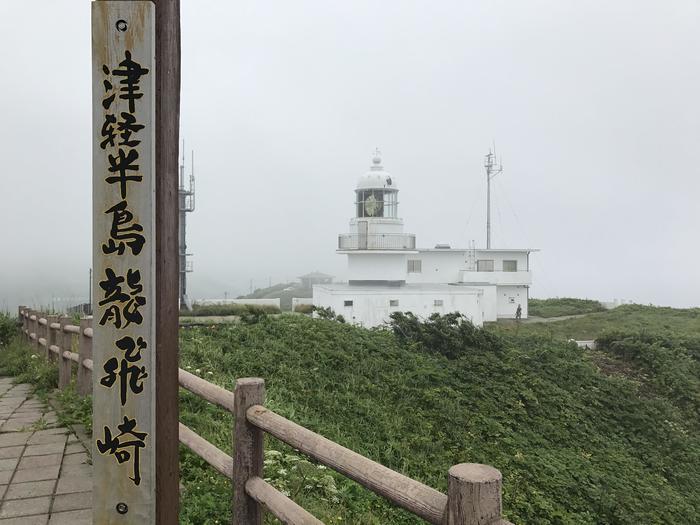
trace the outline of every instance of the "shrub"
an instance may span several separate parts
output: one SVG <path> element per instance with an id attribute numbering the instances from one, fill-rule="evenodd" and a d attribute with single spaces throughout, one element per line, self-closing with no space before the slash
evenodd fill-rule
<path id="1" fill-rule="evenodd" d="M 314 310 L 314 306 L 310 304 L 299 304 L 295 306 L 294 311 L 298 313 L 307 314 L 312 314 Z"/>
<path id="2" fill-rule="evenodd" d="M 316 317 L 320 319 L 338 321 L 336 322 L 345 323 L 345 318 L 341 315 L 337 315 L 331 307 L 323 307 L 312 305 L 312 312 L 315 313 Z"/>
<path id="3" fill-rule="evenodd" d="M 17 327 L 16 320 L 12 317 L 5 313 L 0 313 L 0 346 L 4 346 L 8 344 L 13 337 L 17 332 Z"/>
<path id="4" fill-rule="evenodd" d="M 469 351 L 500 351 L 504 347 L 500 337 L 481 328 L 476 327 L 460 313 L 456 312 L 443 315 L 434 313 L 427 320 L 423 321 L 410 312 L 393 312 L 390 316 L 390 326 L 398 340 L 401 344 L 417 347 L 422 350 L 443 355 L 449 359 L 454 359 Z"/>
<path id="5" fill-rule="evenodd" d="M 58 370 L 55 364 L 48 362 L 43 355 L 32 354 L 32 348 L 18 336 L 15 336 L 0 353 L 0 375 L 11 376 L 15 377 L 16 381 L 22 383 L 32 383 L 39 395 L 44 395 L 58 386 Z"/>

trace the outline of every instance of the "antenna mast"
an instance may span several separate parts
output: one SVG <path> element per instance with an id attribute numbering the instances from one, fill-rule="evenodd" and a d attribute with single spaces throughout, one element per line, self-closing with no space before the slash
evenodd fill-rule
<path id="1" fill-rule="evenodd" d="M 187 273 L 192 272 L 192 261 L 187 259 L 193 254 L 187 253 L 186 232 L 186 220 L 187 214 L 195 210 L 195 189 L 194 166 L 194 151 L 192 151 L 192 166 L 189 178 L 189 187 L 185 187 L 185 164 L 184 141 L 183 139 L 183 150 L 181 162 L 179 167 L 180 171 L 180 177 L 178 194 L 179 204 L 179 274 L 180 308 L 190 310 L 190 301 L 187 294 Z"/>
<path id="2" fill-rule="evenodd" d="M 486 168 L 487 184 L 487 214 L 486 233 L 487 243 L 486 248 L 491 249 L 491 193 L 490 186 L 491 180 L 503 171 L 502 164 L 500 161 L 496 161 L 495 144 L 492 152 L 491 148 L 485 158 L 485 162 L 484 167 Z"/>

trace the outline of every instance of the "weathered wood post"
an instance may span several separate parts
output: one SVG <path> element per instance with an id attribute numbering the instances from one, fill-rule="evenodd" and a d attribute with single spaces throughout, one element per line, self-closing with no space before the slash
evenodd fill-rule
<path id="1" fill-rule="evenodd" d="M 45 356 L 48 361 L 51 361 L 51 357 L 52 353 L 50 349 L 51 345 L 57 345 L 58 337 L 59 332 L 51 328 L 52 323 L 57 323 L 59 319 L 58 315 L 46 315 L 47 323 L 47 342 L 45 350 L 46 350 Z"/>
<path id="2" fill-rule="evenodd" d="M 494 525 L 500 523 L 502 506 L 501 499 L 501 491 L 502 477 L 500 471 L 488 465 L 469 463 L 465 463 L 451 466 L 448 475 L 448 491 L 447 518 L 446 525 Z"/>
<path id="3" fill-rule="evenodd" d="M 41 324 L 39 324 L 39 319 L 42 315 L 36 310 L 32 310 L 32 315 L 34 316 L 34 320 L 32 323 L 32 329 L 34 332 L 34 353 L 37 354 L 39 353 L 39 347 L 41 346 L 39 343 L 39 337 L 41 337 Z"/>
<path id="4" fill-rule="evenodd" d="M 39 326 L 40 328 L 39 319 L 40 315 L 38 311 L 32 309 L 31 313 L 33 317 L 32 326 L 32 331 L 35 337 L 34 340 L 34 353 L 37 354 L 39 353 Z"/>
<path id="5" fill-rule="evenodd" d="M 179 275 L 178 240 L 178 177 L 180 54 L 179 0 L 96 1 L 92 3 L 93 81 L 93 298 L 95 306 L 93 329 L 93 420 L 95 453 L 93 457 L 93 522 L 107 525 L 143 524 L 174 525 L 178 523 L 179 498 L 178 430 L 178 293 Z M 129 382 L 120 381 L 118 372 L 126 361 L 136 372 Z M 129 462 L 122 461 L 124 452 L 129 452 Z"/>
<path id="6" fill-rule="evenodd" d="M 78 394 L 85 396 L 92 393 L 92 373 L 83 364 L 84 359 L 92 359 L 92 338 L 85 335 L 85 330 L 92 327 L 92 317 L 81 317 L 80 322 L 79 349 L 79 359 L 77 373 L 77 390 Z"/>
<path id="7" fill-rule="evenodd" d="M 179 163 L 178 159 L 180 118 L 180 0 L 155 0 L 156 8 L 156 132 L 156 262 L 156 302 L 158 306 L 156 313 L 156 370 L 158 379 L 156 385 L 156 432 L 159 438 L 156 460 L 157 489 L 156 493 L 157 521 L 159 525 L 178 524 L 179 498 L 179 395 L 178 366 L 179 340 L 179 249 L 178 242 L 179 220 Z"/>
<path id="8" fill-rule="evenodd" d="M 254 476 L 262 477 L 263 473 L 264 447 L 264 432 L 248 422 L 246 412 L 251 406 L 264 404 L 265 392 L 264 380 L 259 378 L 242 378 L 237 380 L 234 392 L 234 426 L 233 441 L 234 453 L 233 476 L 233 499 L 232 504 L 233 516 L 232 525 L 258 525 L 262 524 L 263 511 L 259 504 L 246 494 L 245 487 L 247 480 Z"/>
<path id="9" fill-rule="evenodd" d="M 24 306 L 20 305 L 19 307 L 18 305 L 18 323 L 20 323 L 20 329 L 23 336 L 24 336 L 25 323 L 25 319 L 23 315 L 23 312 Z"/>
<path id="10" fill-rule="evenodd" d="M 58 342 L 59 349 L 58 360 L 59 375 L 58 382 L 59 389 L 63 390 L 70 384 L 72 364 L 71 360 L 63 357 L 63 352 L 68 351 L 72 351 L 72 333 L 65 331 L 65 327 L 70 324 L 71 318 L 67 316 L 62 316 L 59 318 L 60 330 Z"/>
<path id="11" fill-rule="evenodd" d="M 22 334 L 24 334 L 24 318 L 22 314 L 22 311 L 24 307 L 21 305 L 19 306 L 18 307 L 18 323 Z"/>

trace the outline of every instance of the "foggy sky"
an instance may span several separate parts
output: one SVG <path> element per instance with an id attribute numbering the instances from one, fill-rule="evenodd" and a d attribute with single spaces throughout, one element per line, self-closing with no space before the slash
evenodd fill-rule
<path id="1" fill-rule="evenodd" d="M 649 1 L 437 1 L 345 2 L 297 1 L 236 2 L 182 0 L 182 133 L 188 158 L 194 148 L 198 207 L 188 218 L 188 249 L 195 254 L 189 289 L 192 298 L 232 296 L 246 292 L 251 278 L 256 288 L 318 270 L 344 278 L 346 257 L 335 254 L 338 233 L 346 232 L 352 214 L 356 179 L 368 169 L 374 147 L 381 148 L 385 167 L 399 183 L 399 214 L 422 248 L 444 243 L 465 248 L 471 238 L 485 246 L 485 178 L 482 160 L 494 140 L 505 169 L 494 185 L 493 247 L 541 248 L 531 259 L 534 275 L 531 297 L 573 296 L 678 306 L 700 305 L 699 195 L 700 81 L 700 7 L 696 0 Z M 86 298 L 91 254 L 91 132 L 90 9 L 88 0 L 0 2 L 0 139 L 2 203 L 0 217 L 0 309 L 49 303 L 52 297 Z"/>

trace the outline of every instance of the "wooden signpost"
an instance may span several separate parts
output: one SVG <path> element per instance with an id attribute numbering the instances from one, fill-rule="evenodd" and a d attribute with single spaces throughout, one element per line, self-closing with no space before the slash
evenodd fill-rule
<path id="1" fill-rule="evenodd" d="M 94 310 L 92 356 L 94 362 L 93 387 L 93 524 L 146 524 L 169 525 L 178 523 L 179 497 L 178 436 L 178 172 L 180 61 L 179 0 L 92 1 L 93 81 L 93 269 Z"/>
<path id="2" fill-rule="evenodd" d="M 155 424 L 155 352 L 156 344 L 155 321 L 155 84 L 155 6 L 149 1 L 105 1 L 92 3 L 93 79 L 93 257 L 95 305 L 93 328 L 93 477 L 93 522 L 102 524 L 131 523 L 155 523 L 155 451 L 157 438 Z"/>

